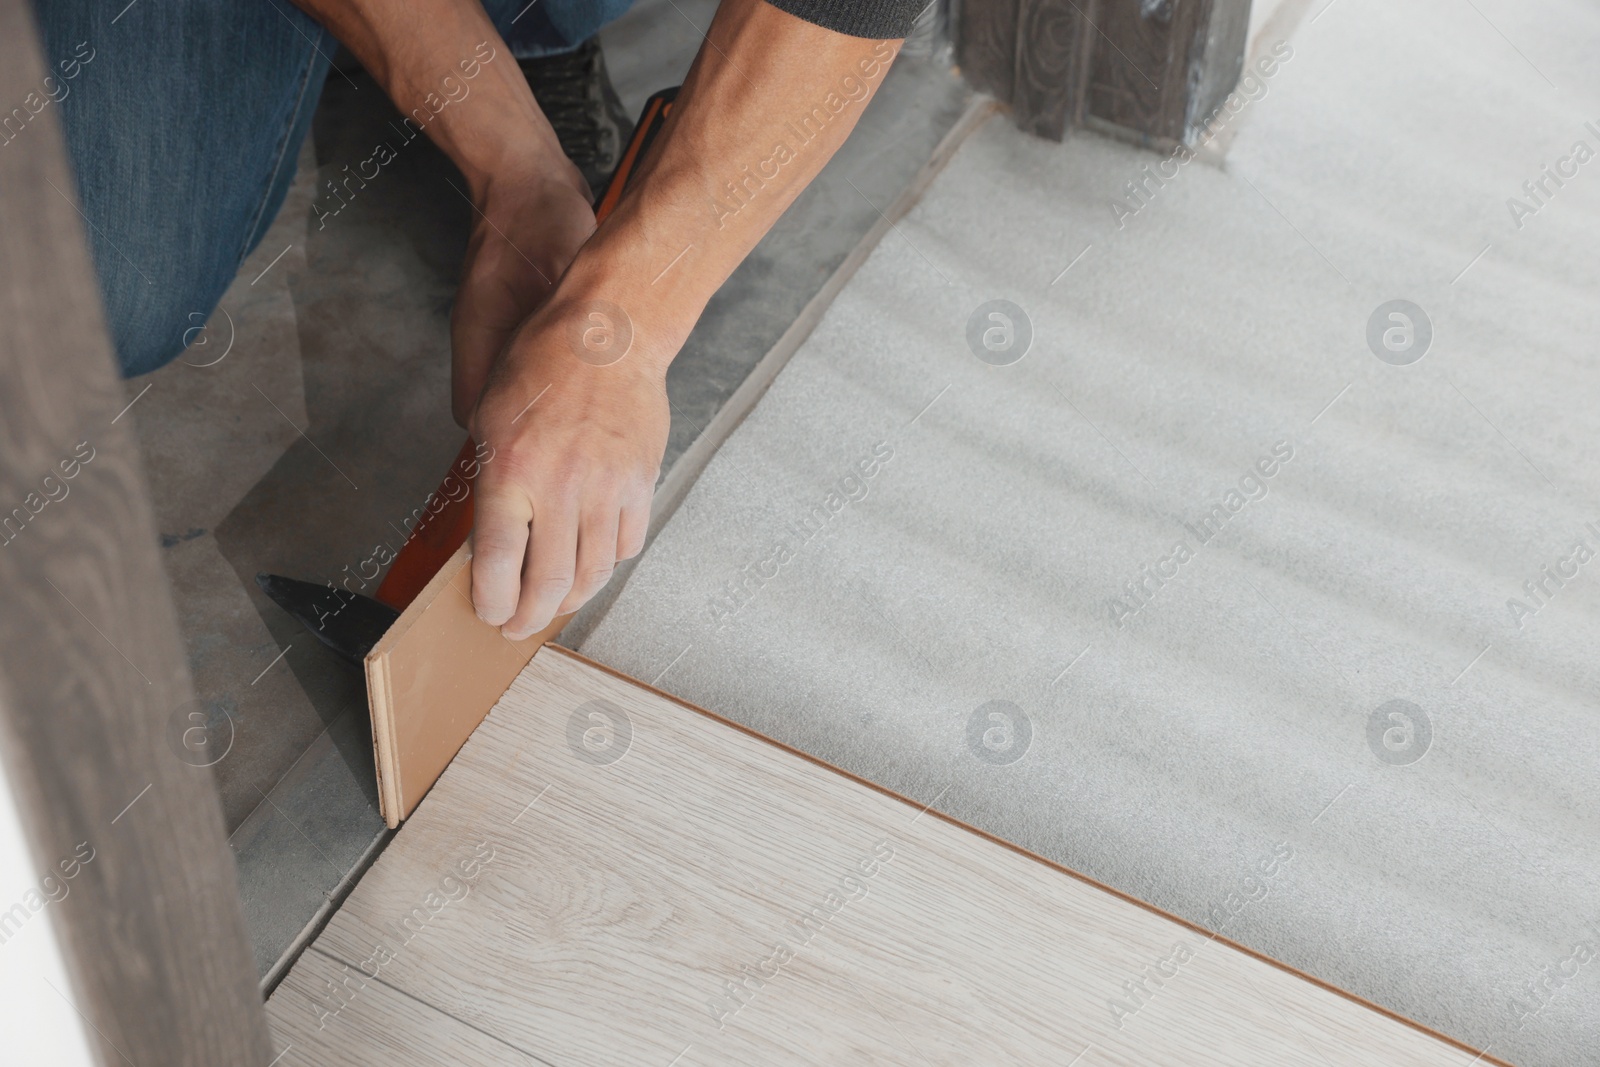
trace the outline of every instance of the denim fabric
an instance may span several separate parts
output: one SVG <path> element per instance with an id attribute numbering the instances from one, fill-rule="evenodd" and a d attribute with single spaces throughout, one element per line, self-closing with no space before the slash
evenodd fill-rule
<path id="1" fill-rule="evenodd" d="M 530 58 L 569 51 L 596 33 L 603 26 L 626 12 L 634 0 L 495 0 L 482 0 L 486 11 L 517 58 Z"/>
<path id="2" fill-rule="evenodd" d="M 287 0 L 135 0 L 129 5 L 101 0 L 37 0 L 36 11 L 49 79 L 36 99 L 59 109 L 112 340 L 125 376 L 156 370 L 179 355 L 192 328 L 204 323 L 282 206 L 337 44 L 319 25 Z M 485 7 L 519 58 L 569 51 L 627 8 L 628 0 L 488 0 Z M 0 126 L 0 151 L 27 151 L 27 111 Z"/>

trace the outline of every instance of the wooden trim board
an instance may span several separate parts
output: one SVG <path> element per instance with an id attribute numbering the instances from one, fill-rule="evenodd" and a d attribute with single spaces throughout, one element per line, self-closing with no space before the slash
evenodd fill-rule
<path id="1" fill-rule="evenodd" d="M 903 798 L 553 646 L 534 657 L 268 1004 L 268 1016 L 286 1052 L 282 1064 L 392 1064 L 394 1051 L 430 1048 L 459 1033 L 450 1063 L 675 1064 L 679 1067 L 829 1063 L 1185 1067 L 1466 1067 L 1495 1060 Z"/>
<path id="2" fill-rule="evenodd" d="M 4 985 L 3 1063 L 87 1063 L 149 1067 L 262 1067 L 273 1055 L 212 769 L 233 739 L 232 720 L 196 700 L 134 429 L 137 419 L 158 417 L 172 396 L 120 380 L 60 119 L 42 106 L 9 114 L 0 163 L 0 737 L 0 788 L 15 805 L 31 854 L 27 862 L 7 860 L 7 887 L 0 905 L 0 985 Z M 58 56 L 42 56 L 33 4 L 0 2 L 0 99 L 14 107 L 35 96 Z M 118 39 L 101 16 L 95 47 L 138 47 L 125 33 Z M 173 276 L 146 262 L 169 285 Z"/>
<path id="3" fill-rule="evenodd" d="M 478 619 L 471 603 L 471 541 L 462 546 L 416 597 L 364 659 L 381 814 L 391 829 L 410 813 L 539 647 L 561 630 L 568 617 L 559 617 L 541 632 L 519 642 L 509 641 L 498 629 Z"/>

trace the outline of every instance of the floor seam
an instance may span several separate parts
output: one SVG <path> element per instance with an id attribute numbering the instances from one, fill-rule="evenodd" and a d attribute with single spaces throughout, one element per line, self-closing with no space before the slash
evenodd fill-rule
<path id="1" fill-rule="evenodd" d="M 514 1044 L 470 1021 L 462 1018 L 412 993 L 384 980 L 378 975 L 368 975 L 355 964 L 341 958 L 313 943 L 308 946 L 308 950 L 334 963 L 357 969 L 364 979 L 385 988 L 398 995 L 447 1017 L 465 1027 L 481 1034 L 498 1044 L 510 1049 L 548 1067 L 558 1067 L 557 1063 Z"/>

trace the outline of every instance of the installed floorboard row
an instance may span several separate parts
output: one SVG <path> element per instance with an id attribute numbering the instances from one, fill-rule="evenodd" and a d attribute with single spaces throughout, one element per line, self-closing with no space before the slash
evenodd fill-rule
<path id="1" fill-rule="evenodd" d="M 381 983 L 351 976 L 344 965 L 313 949 L 304 954 L 269 1002 L 268 1012 L 274 1034 L 274 1067 L 302 1064 L 333 1065 L 340 1067 L 396 1067 L 400 1065 L 450 1065 L 454 1067 L 543 1067 L 543 1062 Z"/>
<path id="2" fill-rule="evenodd" d="M 403 1062 L 427 1062 L 464 1031 L 477 1043 L 448 1062 L 690 1065 L 790 1063 L 1148 1065 L 1468 1067 L 1474 1054 L 1066 872 L 602 669 L 550 645 L 522 673 L 270 1003 L 278 1039 L 293 1043 L 282 1064 L 382 1061 L 344 1052 L 368 1040 L 407 1049 Z"/>

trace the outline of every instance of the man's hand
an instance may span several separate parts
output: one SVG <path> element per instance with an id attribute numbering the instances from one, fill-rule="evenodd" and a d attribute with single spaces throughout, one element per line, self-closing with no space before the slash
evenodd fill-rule
<path id="1" fill-rule="evenodd" d="M 546 305 L 522 326 L 495 368 L 470 425 L 475 439 L 492 445 L 494 458 L 483 466 L 477 484 L 472 591 L 478 615 L 518 641 L 544 628 L 558 615 L 577 610 L 609 580 L 617 562 L 641 551 L 649 521 L 651 500 L 670 424 L 664 379 L 666 360 L 635 332 L 625 313 L 600 302 L 562 298 Z"/>

